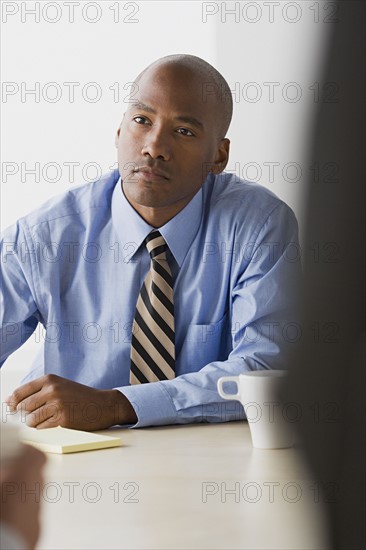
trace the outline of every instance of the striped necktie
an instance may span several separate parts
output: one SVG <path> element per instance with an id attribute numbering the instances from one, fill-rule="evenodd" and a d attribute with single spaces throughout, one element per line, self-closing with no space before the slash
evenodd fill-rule
<path id="1" fill-rule="evenodd" d="M 175 336 L 172 274 L 166 257 L 167 245 L 164 239 L 158 230 L 153 230 L 144 241 L 151 258 L 150 267 L 139 294 L 136 307 L 132 330 L 130 384 L 138 384 L 175 378 Z"/>

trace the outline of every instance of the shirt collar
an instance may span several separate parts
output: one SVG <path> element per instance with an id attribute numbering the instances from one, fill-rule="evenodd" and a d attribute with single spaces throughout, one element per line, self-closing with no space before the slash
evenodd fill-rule
<path id="1" fill-rule="evenodd" d="M 121 178 L 119 178 L 113 192 L 111 208 L 113 224 L 122 245 L 122 253 L 124 261 L 128 263 L 133 257 L 147 236 L 154 228 L 146 222 L 143 219 L 136 211 L 128 201 L 122 190 Z M 164 225 L 158 228 L 168 245 L 170 250 L 179 266 L 180 267 L 196 235 L 201 222 L 203 203 L 203 192 L 201 188 L 191 200 L 180 212 Z"/>

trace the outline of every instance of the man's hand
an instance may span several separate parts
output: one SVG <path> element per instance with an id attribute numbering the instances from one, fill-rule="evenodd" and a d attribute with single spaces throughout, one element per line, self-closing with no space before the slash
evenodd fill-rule
<path id="1" fill-rule="evenodd" d="M 104 429 L 117 424 L 127 424 L 137 422 L 137 417 L 132 406 L 126 397 L 117 390 L 98 390 L 55 375 L 49 374 L 25 384 L 16 389 L 6 400 L 11 410 L 18 410 L 27 415 L 26 422 L 28 426 L 40 428 L 48 428 L 60 426 L 88 431 Z"/>

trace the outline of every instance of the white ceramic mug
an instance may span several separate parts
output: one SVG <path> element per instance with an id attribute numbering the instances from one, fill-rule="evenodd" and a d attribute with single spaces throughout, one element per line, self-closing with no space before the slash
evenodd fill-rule
<path id="1" fill-rule="evenodd" d="M 262 370 L 258 371 L 249 371 L 238 376 L 233 376 L 223 377 L 219 379 L 217 385 L 219 394 L 223 399 L 230 400 L 237 400 L 242 403 L 249 425 L 253 446 L 257 448 L 268 449 L 274 449 L 290 447 L 293 443 L 293 433 L 291 428 L 291 424 L 286 417 L 286 410 L 279 401 L 277 392 L 279 387 L 284 381 L 287 371 L 281 370 Z M 237 388 L 237 392 L 233 394 L 226 393 L 223 388 L 223 385 L 228 382 L 232 382 L 236 384 Z"/>

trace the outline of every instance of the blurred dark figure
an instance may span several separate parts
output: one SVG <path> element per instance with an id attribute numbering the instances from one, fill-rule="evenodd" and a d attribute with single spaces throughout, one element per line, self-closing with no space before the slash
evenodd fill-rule
<path id="1" fill-rule="evenodd" d="M 310 161 L 312 175 L 309 187 L 306 208 L 307 219 L 303 254 L 305 281 L 304 280 L 302 338 L 297 351 L 290 359 L 289 385 L 284 394 L 286 401 L 296 401 L 301 407 L 301 420 L 297 424 L 309 464 L 323 491 L 322 498 L 329 512 L 332 549 L 359 550 L 365 548 L 365 345 L 365 197 L 365 1 L 338 1 L 337 22 L 332 24 L 331 36 L 323 77 L 323 87 L 319 102 L 311 140 Z"/>

